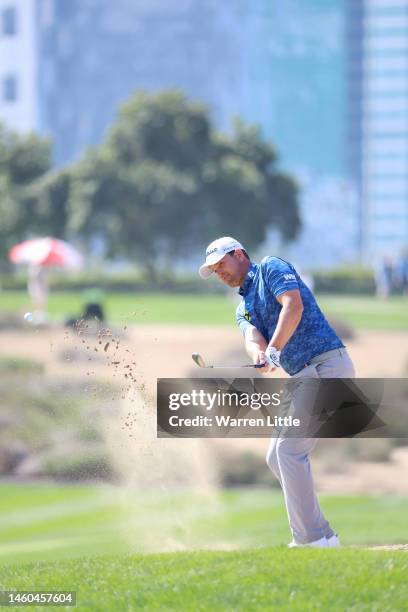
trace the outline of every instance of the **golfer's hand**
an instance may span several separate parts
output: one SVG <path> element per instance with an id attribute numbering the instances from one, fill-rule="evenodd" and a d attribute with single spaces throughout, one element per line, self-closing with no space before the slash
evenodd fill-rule
<path id="1" fill-rule="evenodd" d="M 265 351 L 265 359 L 267 363 L 268 363 L 270 367 L 270 371 L 272 371 L 280 367 L 280 361 L 281 351 L 280 351 L 273 346 L 268 346 L 266 350 Z"/>
<path id="2" fill-rule="evenodd" d="M 257 371 L 263 374 L 267 374 L 271 372 L 270 367 L 268 363 L 266 363 L 265 352 L 260 350 L 261 351 L 258 351 L 255 357 L 254 363 L 256 364 L 260 364 L 265 363 L 265 367 L 257 369 Z"/>
<path id="3" fill-rule="evenodd" d="M 280 367 L 280 356 L 281 352 L 274 347 L 268 346 L 263 354 L 264 360 L 266 366 L 260 370 L 263 373 L 269 373 L 274 371 Z"/>

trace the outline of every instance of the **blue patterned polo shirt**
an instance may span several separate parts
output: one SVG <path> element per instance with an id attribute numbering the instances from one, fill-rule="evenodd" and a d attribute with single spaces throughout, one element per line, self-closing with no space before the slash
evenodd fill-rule
<path id="1" fill-rule="evenodd" d="M 292 376 L 299 371 L 314 357 L 332 349 L 345 347 L 322 313 L 312 293 L 301 279 L 293 266 L 280 258 L 271 256 L 263 259 L 260 264 L 251 263 L 247 275 L 239 292 L 242 299 L 236 310 L 236 318 L 243 335 L 248 327 L 253 324 L 261 333 L 269 344 L 275 330 L 282 307 L 276 298 L 285 292 L 295 289 L 299 290 L 303 304 L 303 310 L 302 317 L 297 328 L 281 352 L 281 366 Z"/>

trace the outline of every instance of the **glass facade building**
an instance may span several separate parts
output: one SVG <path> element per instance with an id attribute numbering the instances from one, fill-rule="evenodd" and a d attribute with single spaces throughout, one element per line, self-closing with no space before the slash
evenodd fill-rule
<path id="1" fill-rule="evenodd" d="M 408 0 L 348 0 L 347 26 L 349 64 L 348 76 L 349 88 L 348 102 L 349 106 L 348 161 L 349 172 L 358 185 L 360 200 L 359 238 L 362 259 L 368 262 L 388 256 L 396 257 L 408 246 Z"/>
<path id="2" fill-rule="evenodd" d="M 36 0 L 0 0 L 0 120 L 4 121 L 9 127 L 18 131 L 28 132 L 34 130 L 38 130 L 38 97 L 37 80 L 39 69 L 38 62 L 36 28 L 35 24 L 36 16 Z"/>
<path id="3" fill-rule="evenodd" d="M 54 156 L 57 165 L 76 159 L 85 147 L 99 142 L 122 102 L 137 88 L 153 91 L 172 87 L 182 89 L 190 97 L 206 103 L 218 127 L 228 131 L 232 116 L 239 115 L 248 121 L 258 123 L 267 137 L 276 145 L 284 166 L 293 172 L 311 171 L 326 175 L 339 175 L 341 171 L 341 135 L 343 126 L 340 0 L 314 0 L 307 4 L 299 0 L 286 0 L 285 5 L 269 0 L 234 0 L 224 3 L 213 0 L 65 0 L 0 0 L 0 74 L 3 78 L 0 88 L 5 97 L 0 116 L 11 126 L 23 130 L 32 129 L 48 135 L 55 141 Z"/>

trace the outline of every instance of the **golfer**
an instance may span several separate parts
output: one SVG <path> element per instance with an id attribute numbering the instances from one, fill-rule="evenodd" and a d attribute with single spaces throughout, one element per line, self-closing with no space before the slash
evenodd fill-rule
<path id="1" fill-rule="evenodd" d="M 354 366 L 343 344 L 322 313 L 314 297 L 291 264 L 277 257 L 265 257 L 259 265 L 251 261 L 242 244 L 230 237 L 221 237 L 207 247 L 205 263 L 199 269 L 200 277 L 207 278 L 214 272 L 222 282 L 231 287 L 239 287 L 239 293 L 242 298 L 236 312 L 236 319 L 245 339 L 245 348 L 255 364 L 266 363 L 260 372 L 269 373 L 281 367 L 292 377 L 335 378 L 354 378 Z M 293 539 L 289 546 L 338 547 L 341 543 L 323 515 L 315 492 L 309 459 L 310 454 L 316 444 L 316 439 L 276 437 L 272 439 L 267 454 L 267 464 L 281 484 Z M 301 413 L 302 406 L 295 406 L 295 412 Z"/>

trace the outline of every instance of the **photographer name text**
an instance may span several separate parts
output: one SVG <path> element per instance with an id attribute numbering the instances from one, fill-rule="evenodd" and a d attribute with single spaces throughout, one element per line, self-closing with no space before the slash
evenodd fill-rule
<path id="1" fill-rule="evenodd" d="M 169 419 L 169 425 L 172 427 L 256 427 L 300 427 L 300 419 L 289 416 L 275 416 L 267 415 L 265 418 L 261 417 L 235 417 L 220 415 L 216 415 L 213 417 L 199 415 L 192 417 L 180 417 L 177 415 L 172 415 Z"/>

